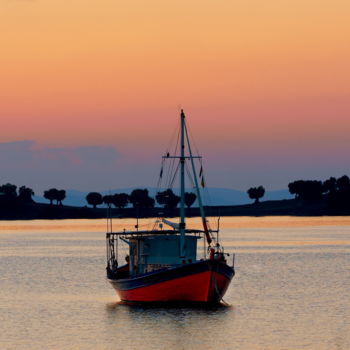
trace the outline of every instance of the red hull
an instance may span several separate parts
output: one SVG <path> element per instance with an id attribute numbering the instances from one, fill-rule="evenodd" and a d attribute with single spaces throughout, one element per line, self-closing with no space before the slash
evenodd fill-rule
<path id="1" fill-rule="evenodd" d="M 138 303 L 147 302 L 202 302 L 206 303 L 215 302 L 219 302 L 230 284 L 231 278 L 221 273 L 211 270 L 206 271 L 175 278 L 146 286 L 124 290 L 120 288 L 117 281 L 110 280 L 122 302 L 134 302 Z"/>

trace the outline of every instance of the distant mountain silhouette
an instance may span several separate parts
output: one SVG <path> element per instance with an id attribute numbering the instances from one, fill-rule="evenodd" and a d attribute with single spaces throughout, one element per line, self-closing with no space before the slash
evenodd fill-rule
<path id="1" fill-rule="evenodd" d="M 251 200 L 245 191 L 240 191 L 227 188 L 209 188 L 204 191 L 203 200 L 205 205 L 211 205 L 215 206 L 222 205 L 237 205 L 250 204 Z M 90 191 L 85 192 L 72 189 L 66 191 L 66 197 L 64 201 L 64 205 L 76 206 L 80 207 L 88 205 L 85 198 Z M 294 198 L 287 189 L 283 190 L 266 191 L 264 197 L 264 201 L 275 200 L 290 199 Z M 136 187 L 131 188 L 113 189 L 99 192 L 103 195 L 118 193 L 126 193 L 130 194 Z M 47 200 L 41 196 L 34 196 L 33 198 L 36 202 L 43 203 L 47 203 Z M 154 198 L 157 192 L 157 188 L 148 188 L 150 196 Z M 194 192 L 194 190 L 188 187 L 187 191 Z M 178 194 L 179 193 L 178 189 L 174 189 L 174 193 Z M 195 202 L 193 206 L 197 207 L 197 202 Z M 91 191 L 96 191 L 92 187 Z M 143 186 L 139 186 L 139 188 L 144 188 Z"/>

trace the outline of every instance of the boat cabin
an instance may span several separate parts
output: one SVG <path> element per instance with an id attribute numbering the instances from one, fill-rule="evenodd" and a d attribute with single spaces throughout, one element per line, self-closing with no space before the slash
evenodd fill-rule
<path id="1" fill-rule="evenodd" d="M 131 276 L 146 273 L 165 268 L 175 267 L 183 264 L 195 262 L 197 257 L 197 241 L 200 237 L 187 235 L 185 237 L 185 246 L 186 252 L 185 257 L 181 257 L 180 252 L 180 235 L 151 235 L 132 238 L 126 241 L 129 245 L 129 270 Z"/>
<path id="2" fill-rule="evenodd" d="M 107 252 L 107 275 L 110 277 L 125 278 L 132 277 L 157 270 L 166 269 L 176 267 L 181 265 L 195 263 L 197 260 L 197 241 L 202 237 L 203 231 L 191 229 L 192 230 L 185 230 L 185 234 L 182 239 L 180 232 L 175 230 L 130 231 L 114 232 L 109 232 L 106 234 Z M 128 264 L 118 267 L 118 241 L 119 239 L 129 246 L 129 253 L 126 259 Z"/>

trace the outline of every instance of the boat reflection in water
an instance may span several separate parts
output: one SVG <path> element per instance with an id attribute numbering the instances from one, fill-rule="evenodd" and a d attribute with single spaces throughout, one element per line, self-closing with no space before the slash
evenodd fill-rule
<path id="1" fill-rule="evenodd" d="M 200 156 L 194 156 L 191 149 L 190 140 L 183 111 L 181 111 L 180 122 L 180 142 L 176 144 L 174 156 L 167 151 L 163 159 L 160 175 L 160 183 L 163 177 L 163 168 L 166 161 L 171 161 L 173 165 L 169 167 L 172 172 L 167 178 L 173 179 L 180 168 L 180 223 L 173 223 L 163 218 L 158 218 L 151 230 L 138 230 L 138 224 L 135 231 L 126 231 L 114 232 L 110 230 L 106 233 L 107 249 L 107 277 L 110 282 L 117 292 L 122 302 L 129 303 L 196 303 L 215 304 L 221 301 L 234 275 L 234 266 L 229 266 L 227 262 L 227 255 L 219 241 L 219 228 L 212 230 L 205 216 L 199 185 L 199 181 L 204 188 L 203 170 Z M 188 173 L 195 189 L 202 220 L 203 229 L 186 229 L 185 212 L 185 169 Z M 118 243 L 121 240 L 129 246 L 129 253 L 126 265 L 118 266 Z M 197 244 L 199 240 L 204 240 L 204 254 L 202 259 L 197 259 Z M 201 167 L 198 176 L 195 161 L 199 161 Z M 170 226 L 172 229 L 163 229 L 164 224 Z M 176 155 L 178 146 L 180 145 L 180 155 Z M 178 166 L 174 166 L 174 161 L 179 161 Z"/>

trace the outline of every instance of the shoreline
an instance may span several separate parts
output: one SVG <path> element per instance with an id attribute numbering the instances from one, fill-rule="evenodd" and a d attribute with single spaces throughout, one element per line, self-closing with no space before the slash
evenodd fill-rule
<path id="1" fill-rule="evenodd" d="M 222 217 L 229 216 L 246 216 L 250 217 L 273 216 L 346 216 L 350 215 L 350 208 L 337 208 L 330 206 L 326 199 L 315 202 L 301 201 L 294 199 L 289 200 L 274 200 L 257 203 L 242 205 L 208 206 L 204 206 L 206 216 Z M 107 216 L 107 208 L 96 208 L 68 206 L 64 205 L 60 206 L 41 203 L 29 203 L 20 205 L 0 206 L 0 220 L 15 220 L 66 219 L 105 219 Z M 111 208 L 111 216 L 114 218 L 131 218 L 172 217 L 177 217 L 179 214 L 179 208 L 171 209 L 155 207 L 142 209 L 128 208 Z M 194 208 L 186 208 L 186 217 L 200 217 L 199 207 Z"/>

